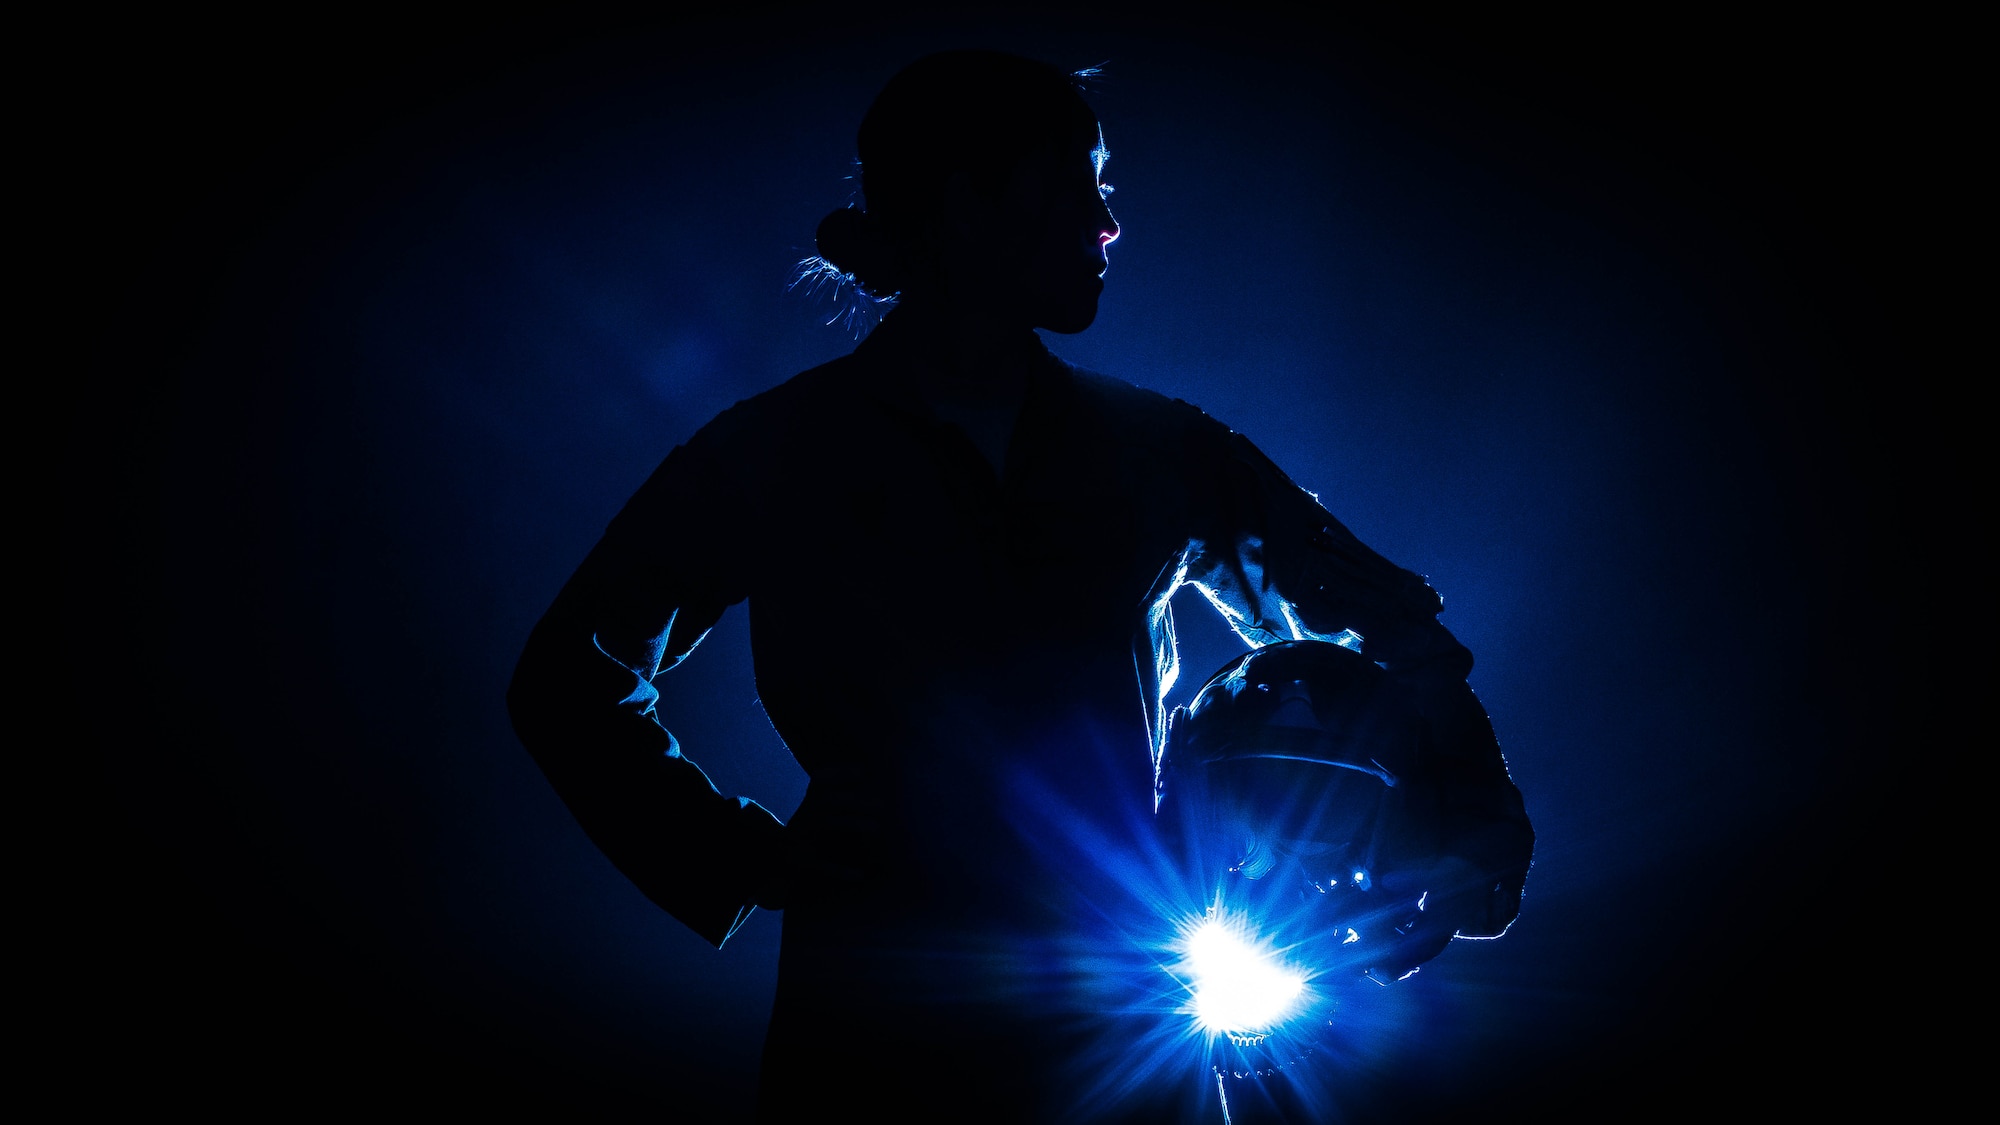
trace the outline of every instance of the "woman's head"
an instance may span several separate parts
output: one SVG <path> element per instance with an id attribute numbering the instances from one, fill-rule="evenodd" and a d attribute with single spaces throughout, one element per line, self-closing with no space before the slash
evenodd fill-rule
<path id="1" fill-rule="evenodd" d="M 927 56 L 896 75 L 879 94 L 862 123 L 858 138 L 865 210 L 848 209 L 830 214 L 819 227 L 819 253 L 873 294 L 946 302 L 978 301 L 1055 331 L 1078 332 L 1093 320 L 1104 267 L 1104 247 L 1118 234 L 1098 180 L 1104 154 L 1095 115 L 1078 90 L 1074 77 L 1042 63 L 996 52 L 964 51 Z"/>

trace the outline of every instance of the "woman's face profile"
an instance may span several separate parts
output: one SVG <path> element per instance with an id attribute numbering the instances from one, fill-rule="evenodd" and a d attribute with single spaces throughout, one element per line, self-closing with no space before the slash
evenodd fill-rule
<path id="1" fill-rule="evenodd" d="M 1068 334 L 1084 331 L 1094 321 L 1108 263 L 1107 246 L 1119 236 L 1119 227 L 1108 207 L 1100 175 L 1105 154 L 1100 133 L 1085 143 L 1076 141 L 1029 154 L 1016 164 L 997 194 L 959 209 L 970 221 L 959 228 L 971 244 L 950 255 L 958 274 L 952 289 L 967 298 L 991 302 L 1028 326 Z"/>

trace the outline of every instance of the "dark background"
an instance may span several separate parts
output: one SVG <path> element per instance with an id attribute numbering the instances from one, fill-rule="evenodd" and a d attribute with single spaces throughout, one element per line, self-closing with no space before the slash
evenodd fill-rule
<path id="1" fill-rule="evenodd" d="M 1904 33 L 1752 23 L 1335 17 L 1330 31 L 1240 4 L 1202 24 L 1164 16 L 742 9 L 728 18 L 231 23 L 159 18 L 70 41 L 54 176 L 69 237 L 55 274 L 84 305 L 67 461 L 58 462 L 70 691 L 55 698 L 97 753 L 63 820 L 65 996 L 51 1033 L 91 1070 L 85 1096 L 254 1114 L 320 1104 L 745 1119 L 781 922 L 760 914 L 718 954 L 647 903 L 588 844 L 510 733 L 500 695 L 528 629 L 611 516 L 664 453 L 722 408 L 853 346 L 827 306 L 785 288 L 821 214 L 849 200 L 853 131 L 875 90 L 904 62 L 943 46 L 996 45 L 1069 66 L 1108 64 L 1098 94 L 1121 237 L 1098 325 L 1052 346 L 1070 360 L 1192 401 L 1249 435 L 1366 540 L 1441 590 L 1540 836 L 1522 919 L 1502 942 L 1459 944 L 1385 1002 L 1385 1032 L 1341 1087 L 1350 1119 L 1594 1120 L 1661 1111 L 1867 1109 L 1896 1085 L 1909 954 L 1875 916 L 1911 860 L 1882 767 L 1905 760 L 1916 678 L 1891 662 L 1919 635 L 1928 508 L 1914 427 L 1935 410 L 1908 313 L 1906 251 L 1924 211 Z M 662 713 L 719 785 L 789 813 L 804 783 L 756 705 L 740 607 L 663 687 Z M 956 623 L 930 606 L 897 613 L 829 591 L 829 620 L 860 617 L 907 646 Z M 1233 650 L 1183 610 L 1191 680 Z"/>

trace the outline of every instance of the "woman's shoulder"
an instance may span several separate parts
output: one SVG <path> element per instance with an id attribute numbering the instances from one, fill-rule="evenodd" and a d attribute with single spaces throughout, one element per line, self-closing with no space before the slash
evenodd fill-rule
<path id="1" fill-rule="evenodd" d="M 1114 431 L 1130 439 L 1148 444 L 1205 445 L 1226 442 L 1232 430 L 1191 403 L 1093 370 L 1071 366 L 1072 385 Z"/>
<path id="2" fill-rule="evenodd" d="M 740 401 L 715 416 L 690 439 L 690 444 L 720 449 L 749 450 L 794 444 L 804 435 L 822 434 L 845 418 L 863 410 L 867 401 L 865 369 L 851 353 L 804 371 L 776 385 Z"/>

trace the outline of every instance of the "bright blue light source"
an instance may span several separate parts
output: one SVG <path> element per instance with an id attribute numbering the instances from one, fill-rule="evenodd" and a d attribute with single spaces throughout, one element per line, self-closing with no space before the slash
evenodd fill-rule
<path id="1" fill-rule="evenodd" d="M 1256 946 L 1247 936 L 1218 918 L 1211 917 L 1194 929 L 1186 939 L 1185 949 L 1193 980 L 1192 1012 L 1202 1029 L 1218 1033 L 1255 1033 L 1265 1031 L 1288 1014 L 1304 990 L 1305 977 Z"/>

